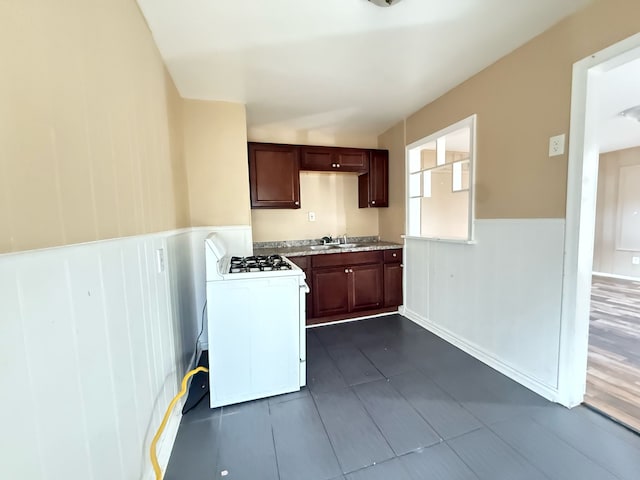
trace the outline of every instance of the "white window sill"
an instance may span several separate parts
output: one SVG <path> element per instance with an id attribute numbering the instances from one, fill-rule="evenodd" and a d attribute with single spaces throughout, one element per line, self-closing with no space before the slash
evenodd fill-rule
<path id="1" fill-rule="evenodd" d="M 401 238 L 405 239 L 432 242 L 449 243 L 465 245 L 476 245 L 478 241 L 474 240 L 451 239 L 441 238 L 425 237 L 417 236 L 401 235 Z"/>

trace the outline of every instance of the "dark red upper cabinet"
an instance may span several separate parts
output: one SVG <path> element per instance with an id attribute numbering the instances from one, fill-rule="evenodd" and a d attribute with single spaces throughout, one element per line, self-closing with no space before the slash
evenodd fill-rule
<path id="1" fill-rule="evenodd" d="M 369 165 L 368 173 L 360 175 L 358 179 L 358 188 L 359 208 L 376 207 L 388 207 L 388 150 L 372 150 Z"/>
<path id="2" fill-rule="evenodd" d="M 366 171 L 369 157 L 369 150 L 351 148 L 311 146 L 307 147 L 303 146 L 301 150 L 300 170 L 321 171 L 346 172 L 356 172 L 358 173 Z"/>
<path id="3" fill-rule="evenodd" d="M 295 146 L 259 143 L 248 143 L 250 192 L 252 208 L 269 208 L 292 209 L 300 208 L 300 195 L 299 172 L 300 168 L 299 153 L 299 148 Z"/>

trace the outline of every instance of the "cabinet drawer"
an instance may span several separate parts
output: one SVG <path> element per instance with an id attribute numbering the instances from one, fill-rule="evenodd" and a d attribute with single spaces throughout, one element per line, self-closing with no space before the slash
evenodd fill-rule
<path id="1" fill-rule="evenodd" d="M 383 258 L 382 251 L 368 251 L 364 252 L 355 252 L 332 254 L 327 254 L 317 255 L 312 257 L 312 268 L 339 266 L 349 266 L 373 263 L 381 263 Z"/>
<path id="2" fill-rule="evenodd" d="M 402 249 L 395 249 L 391 250 L 385 250 L 384 253 L 384 262 L 387 263 L 401 263 L 402 261 Z"/>

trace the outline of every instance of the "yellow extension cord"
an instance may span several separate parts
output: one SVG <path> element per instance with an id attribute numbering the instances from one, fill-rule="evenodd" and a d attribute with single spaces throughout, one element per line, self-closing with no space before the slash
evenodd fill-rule
<path id="1" fill-rule="evenodd" d="M 204 367 L 198 367 L 186 373 L 182 381 L 181 389 L 168 406 L 163 419 L 150 445 L 150 458 L 155 474 L 156 480 L 162 480 L 163 476 L 162 471 L 158 463 L 156 449 L 157 444 L 166 425 L 174 407 L 181 397 L 184 396 L 187 390 L 187 382 L 192 376 L 199 372 L 208 372 L 208 369 Z"/>

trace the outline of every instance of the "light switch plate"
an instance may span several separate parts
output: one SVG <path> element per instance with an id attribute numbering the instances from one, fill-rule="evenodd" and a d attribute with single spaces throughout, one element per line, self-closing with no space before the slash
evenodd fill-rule
<path id="1" fill-rule="evenodd" d="M 316 220 L 316 216 L 315 212 L 309 211 L 308 214 L 308 221 L 311 222 L 315 222 Z"/>
<path id="2" fill-rule="evenodd" d="M 551 137 L 549 143 L 549 155 L 550 157 L 562 155 L 565 153 L 565 134 L 555 136 Z"/>
<path id="3" fill-rule="evenodd" d="M 632 264 L 635 265 L 640 265 L 640 257 L 636 256 L 633 256 L 632 259 Z"/>

